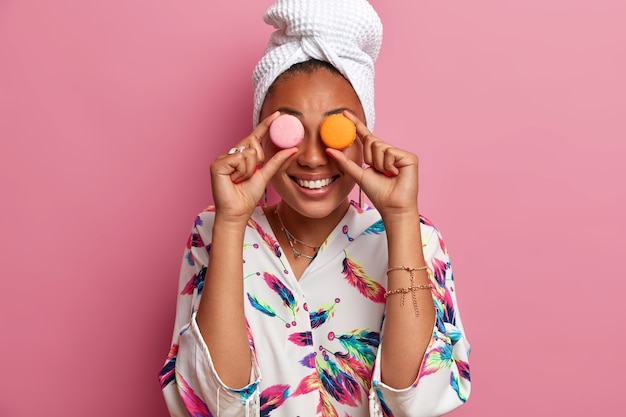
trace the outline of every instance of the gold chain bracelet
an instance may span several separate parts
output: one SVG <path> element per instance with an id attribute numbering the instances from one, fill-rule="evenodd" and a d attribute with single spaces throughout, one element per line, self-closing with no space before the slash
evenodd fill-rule
<path id="1" fill-rule="evenodd" d="M 386 291 L 384 295 L 385 299 L 386 298 L 391 295 L 396 294 L 405 294 L 409 292 L 418 290 L 427 289 L 433 289 L 433 288 L 432 284 L 423 284 L 425 285 L 420 285 L 408 287 L 402 287 L 398 289 Z"/>
<path id="2" fill-rule="evenodd" d="M 404 306 L 405 296 L 406 293 L 411 292 L 414 309 L 416 317 L 419 317 L 419 310 L 416 296 L 414 291 L 425 289 L 433 289 L 432 283 L 427 284 L 415 285 L 414 280 L 415 279 L 414 272 L 428 269 L 428 267 L 426 266 L 417 267 L 400 266 L 390 267 L 387 271 L 387 273 L 397 270 L 404 270 L 410 273 L 410 287 L 402 287 L 398 289 L 386 291 L 384 295 L 385 300 L 389 295 L 397 294 L 401 294 L 401 306 Z"/>

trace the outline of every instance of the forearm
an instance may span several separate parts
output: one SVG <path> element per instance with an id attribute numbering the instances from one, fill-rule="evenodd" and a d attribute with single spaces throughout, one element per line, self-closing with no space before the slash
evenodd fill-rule
<path id="1" fill-rule="evenodd" d="M 251 358 L 244 312 L 242 252 L 245 225 L 222 223 L 217 218 L 214 225 L 210 258 L 208 266 L 201 300 L 196 318 L 199 329 L 211 355 L 217 373 L 226 385 L 233 388 L 245 387 L 249 382 L 251 366 Z"/>
<path id="2" fill-rule="evenodd" d="M 381 375 L 383 383 L 399 389 L 408 387 L 415 381 L 426 350 L 430 341 L 434 325 L 435 313 L 432 296 L 430 289 L 418 289 L 405 293 L 391 294 L 387 299 L 383 346 L 381 355 Z M 426 266 L 423 253 L 419 217 L 416 210 L 409 214 L 384 219 L 388 239 L 389 267 L 405 266 L 410 268 Z M 410 280 L 410 272 L 405 270 L 388 271 L 388 290 L 395 290 L 400 288 L 430 284 L 427 270 L 413 271 L 414 281 Z M 404 295 L 404 305 L 401 304 Z"/>

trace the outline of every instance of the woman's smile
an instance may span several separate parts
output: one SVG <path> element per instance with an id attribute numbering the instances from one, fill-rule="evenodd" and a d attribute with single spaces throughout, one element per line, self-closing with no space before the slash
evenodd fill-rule
<path id="1" fill-rule="evenodd" d="M 335 181 L 339 176 L 334 176 L 326 178 L 318 179 L 303 179 L 294 177 L 290 177 L 301 187 L 311 190 L 315 190 L 327 187 Z"/>

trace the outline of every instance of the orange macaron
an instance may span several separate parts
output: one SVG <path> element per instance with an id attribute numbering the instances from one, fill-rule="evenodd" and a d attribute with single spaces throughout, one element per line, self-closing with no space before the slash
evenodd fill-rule
<path id="1" fill-rule="evenodd" d="M 356 127 L 353 122 L 342 114 L 332 114 L 325 118 L 320 127 L 320 135 L 323 142 L 328 147 L 340 150 L 347 148 L 353 143 L 356 137 Z"/>

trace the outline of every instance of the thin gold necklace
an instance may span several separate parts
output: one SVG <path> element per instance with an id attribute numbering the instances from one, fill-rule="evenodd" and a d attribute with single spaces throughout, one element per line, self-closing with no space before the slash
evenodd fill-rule
<path id="1" fill-rule="evenodd" d="M 285 234 L 293 254 L 296 260 L 302 257 L 310 260 L 314 259 L 318 252 L 319 246 L 310 245 L 295 237 L 285 226 L 280 215 L 279 210 L 277 204 L 275 211 L 281 227 L 281 229 Z M 303 253 L 299 251 L 294 247 L 294 243 L 298 243 L 302 245 L 312 249 L 315 251 L 314 255 L 308 255 Z"/>

